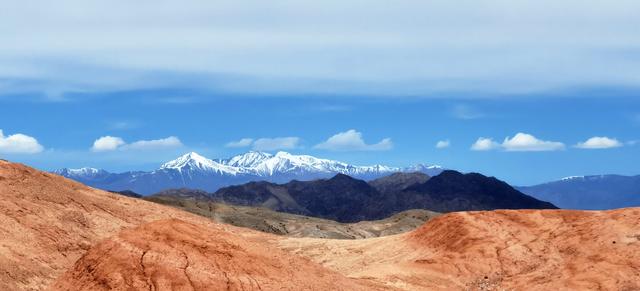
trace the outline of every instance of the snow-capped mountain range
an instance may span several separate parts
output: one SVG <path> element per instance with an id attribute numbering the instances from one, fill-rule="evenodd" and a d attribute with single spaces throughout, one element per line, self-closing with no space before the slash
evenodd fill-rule
<path id="1" fill-rule="evenodd" d="M 164 164 L 159 169 L 149 172 L 141 172 L 110 173 L 104 170 L 92 168 L 70 169 L 61 169 L 53 172 L 96 188 L 115 191 L 130 190 L 142 194 L 152 194 L 168 188 L 189 188 L 213 191 L 226 186 L 262 180 L 279 183 L 283 183 L 292 180 L 310 180 L 330 177 L 339 173 L 366 180 L 373 179 L 396 172 L 422 172 L 432 176 L 438 174 L 445 169 L 436 165 L 427 166 L 422 164 L 403 168 L 380 165 L 368 166 L 357 166 L 338 161 L 318 158 L 307 155 L 295 155 L 282 151 L 275 154 L 253 151 L 225 159 L 209 159 L 194 152 L 188 153 Z"/>

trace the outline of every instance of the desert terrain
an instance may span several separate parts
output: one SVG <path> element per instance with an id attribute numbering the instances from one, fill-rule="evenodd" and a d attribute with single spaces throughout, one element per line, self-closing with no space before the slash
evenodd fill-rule
<path id="1" fill-rule="evenodd" d="M 279 242 L 283 248 L 298 254 L 309 257 L 327 267 L 353 278 L 363 278 L 405 290 L 459 289 L 464 290 L 640 290 L 640 209 L 629 208 L 609 211 L 519 210 L 464 212 L 446 214 L 433 219 L 417 230 L 405 234 L 354 241 L 309 239 L 286 239 Z"/>
<path id="2" fill-rule="evenodd" d="M 415 230 L 401 234 L 356 240 L 286 237 L 215 222 L 208 218 L 154 203 L 93 189 L 72 181 L 19 164 L 0 160 L 0 289 L 9 290 L 335 290 L 639 290 L 640 284 L 640 208 L 630 208 L 606 211 L 531 210 L 508 210 L 449 213 L 435 217 Z"/>

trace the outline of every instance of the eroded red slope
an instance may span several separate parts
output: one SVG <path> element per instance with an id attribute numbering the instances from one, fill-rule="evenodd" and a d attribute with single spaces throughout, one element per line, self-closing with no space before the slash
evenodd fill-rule
<path id="1" fill-rule="evenodd" d="M 246 229 L 215 223 L 208 219 L 154 203 L 122 196 L 90 188 L 78 183 L 22 165 L 0 160 L 0 290 L 41 290 L 49 288 L 60 275 L 69 271 L 73 280 L 67 285 L 61 282 L 62 289 L 75 290 L 83 286 L 88 290 L 104 286 L 105 280 L 117 288 L 145 286 L 146 282 L 162 285 L 188 286 L 187 277 L 180 269 L 186 263 L 183 254 L 193 261 L 188 269 L 193 276 L 194 284 L 210 285 L 225 284 L 224 273 L 230 274 L 229 286 L 270 286 L 328 286 L 333 283 L 359 289 L 358 284 L 301 257 L 286 255 L 273 245 L 276 237 Z M 84 266 L 87 277 L 80 274 L 73 266 Z M 136 273 L 132 266 L 140 267 L 145 266 L 145 272 Z M 130 231 L 129 229 L 157 220 L 162 220 Z M 141 262 L 140 250 L 150 250 Z M 285 273 L 277 274 L 272 272 L 274 268 L 282 268 Z M 83 257 L 88 250 L 92 251 Z"/>
<path id="2" fill-rule="evenodd" d="M 407 234 L 355 241 L 344 241 L 312 239 L 286 239 L 281 242 L 281 247 L 289 251 L 306 256 L 323 265 L 349 277 L 360 278 L 406 290 L 633 290 L 640 290 L 640 208 L 630 208 L 610 211 L 528 210 L 489 211 L 449 213 L 433 219 L 420 228 Z"/>
<path id="3" fill-rule="evenodd" d="M 53 290 L 336 290 L 372 290 L 355 281 L 328 270 L 305 259 L 274 248 L 265 243 L 252 241 L 224 230 L 217 230 L 174 219 L 155 221 L 121 233 L 100 243 L 90 250 L 75 264 L 74 268 L 62 276 L 54 286 Z"/>

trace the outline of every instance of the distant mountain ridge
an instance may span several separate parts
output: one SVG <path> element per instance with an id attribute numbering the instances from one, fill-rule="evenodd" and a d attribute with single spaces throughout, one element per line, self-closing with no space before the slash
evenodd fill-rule
<path id="1" fill-rule="evenodd" d="M 454 171 L 447 170 L 432 178 L 420 173 L 398 173 L 368 182 L 339 173 L 332 178 L 309 181 L 292 181 L 281 185 L 265 181 L 251 182 L 222 188 L 213 193 L 187 189 L 169 190 L 148 197 L 172 197 L 176 200 L 192 200 L 204 202 L 212 202 L 243 206 L 259 207 L 282 212 L 322 218 L 343 222 L 353 222 L 382 219 L 410 209 L 420 209 L 441 212 L 476 210 L 511 209 L 556 209 L 554 205 L 523 194 L 502 181 L 476 173 L 464 174 Z"/>
<path id="2" fill-rule="evenodd" d="M 225 159 L 209 159 L 194 152 L 188 153 L 173 160 L 162 164 L 159 169 L 150 172 L 136 171 L 120 173 L 110 173 L 104 170 L 92 168 L 70 169 L 60 169 L 52 172 L 93 187 L 113 191 L 129 190 L 146 195 L 173 188 L 188 188 L 199 189 L 212 192 L 222 187 L 241 184 L 253 181 L 266 181 L 278 183 L 284 183 L 294 180 L 311 180 L 331 177 L 337 174 L 343 174 L 362 179 L 368 180 L 378 178 L 396 172 L 412 172 L 419 171 L 431 176 L 436 175 L 443 171 L 442 167 L 435 165 L 427 165 L 421 164 L 405 168 L 380 165 L 366 166 L 357 166 L 338 161 L 318 158 L 307 155 L 295 155 L 282 151 L 275 154 L 253 151 Z"/>
<path id="3" fill-rule="evenodd" d="M 589 176 L 571 176 L 555 181 L 532 186 L 522 187 L 516 187 L 522 192 L 542 200 L 549 201 L 562 208 L 572 209 L 593 210 L 600 210 L 640 206 L 640 175 L 633 176 L 613 175 L 591 175 Z"/>

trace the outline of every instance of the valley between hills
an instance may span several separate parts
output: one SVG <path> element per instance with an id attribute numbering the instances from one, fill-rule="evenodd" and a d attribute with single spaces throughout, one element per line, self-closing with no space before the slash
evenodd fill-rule
<path id="1" fill-rule="evenodd" d="M 473 175 L 469 176 L 447 173 L 408 186 L 402 191 L 389 191 L 378 185 L 372 197 L 413 198 L 413 205 L 430 202 L 448 207 L 442 215 L 426 210 L 373 207 L 351 216 L 337 203 L 329 210 L 318 207 L 318 201 L 333 201 L 336 197 L 323 190 L 326 183 L 366 185 L 345 178 L 317 180 L 293 185 L 279 184 L 274 191 L 259 191 L 231 204 L 227 195 L 206 193 L 200 200 L 191 194 L 175 192 L 136 198 L 92 188 L 71 180 L 15 163 L 0 160 L 0 290 L 639 290 L 640 284 L 640 208 L 627 208 L 605 211 L 561 210 L 505 187 L 498 202 L 490 191 L 480 195 L 487 185 L 500 186 L 500 182 Z M 524 201 L 547 209 L 527 209 L 499 210 L 504 199 L 516 204 Z M 271 203 L 273 196 L 290 197 L 301 209 Z M 451 208 L 478 205 L 489 209 L 478 211 L 462 211 Z M 315 195 L 307 197 L 298 189 L 312 189 Z M 288 196 L 279 196 L 284 188 Z"/>

